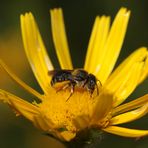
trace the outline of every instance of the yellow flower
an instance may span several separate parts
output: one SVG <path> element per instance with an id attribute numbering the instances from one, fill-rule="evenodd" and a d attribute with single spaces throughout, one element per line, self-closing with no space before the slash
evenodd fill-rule
<path id="1" fill-rule="evenodd" d="M 38 82 L 44 93 L 42 94 L 31 88 L 17 77 L 6 65 L 1 59 L 0 63 L 1 67 L 21 86 L 41 101 L 37 104 L 36 102 L 30 103 L 18 97 L 3 90 L 0 90 L 0 99 L 11 106 L 17 115 L 22 115 L 31 121 L 35 126 L 60 139 L 66 141 L 70 141 L 75 137 L 77 133 L 85 129 L 93 128 L 117 135 L 128 137 L 139 137 L 148 135 L 148 130 L 143 130 L 131 129 L 117 126 L 117 125 L 133 121 L 147 114 L 148 110 L 148 95 L 144 96 L 125 104 L 121 105 L 134 90 L 138 84 L 139 84 L 148 76 L 148 52 L 146 47 L 142 47 L 138 49 L 133 53 L 117 67 L 117 69 L 112 72 L 120 51 L 124 38 L 128 22 L 131 13 L 125 8 L 121 8 L 117 14 L 111 27 L 110 26 L 110 17 L 105 16 L 99 17 L 97 15 L 93 28 L 88 47 L 84 69 L 90 73 L 94 74 L 102 83 L 102 87 L 98 85 L 99 89 L 99 95 L 93 95 L 93 98 L 90 98 L 90 94 L 86 91 L 75 90 L 70 99 L 66 101 L 70 93 L 69 89 L 64 90 L 56 93 L 56 89 L 50 86 L 51 76 L 48 75 L 48 71 L 53 70 L 54 68 L 50 59 L 47 53 L 40 34 L 36 23 L 32 14 L 28 13 L 21 15 L 21 25 L 24 47 L 31 67 Z M 51 15 L 51 23 L 53 39 L 58 59 L 62 69 L 73 69 L 67 40 L 65 30 L 62 11 L 61 9 L 54 9 L 50 11 Z"/>

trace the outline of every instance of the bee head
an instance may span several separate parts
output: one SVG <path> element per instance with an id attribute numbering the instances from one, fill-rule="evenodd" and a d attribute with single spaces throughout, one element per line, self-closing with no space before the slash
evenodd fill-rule
<path id="1" fill-rule="evenodd" d="M 95 76 L 91 74 L 89 74 L 87 80 L 87 89 L 90 90 L 94 91 L 95 88 L 97 84 L 96 82 L 97 80 Z"/>

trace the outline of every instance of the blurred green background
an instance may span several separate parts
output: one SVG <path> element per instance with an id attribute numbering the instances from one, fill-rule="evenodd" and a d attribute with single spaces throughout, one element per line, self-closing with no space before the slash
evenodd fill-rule
<path id="1" fill-rule="evenodd" d="M 131 10 L 132 12 L 125 40 L 117 65 L 134 50 L 139 47 L 148 45 L 148 1 L 144 0 L 81 0 L 77 1 L 67 0 L 15 0 L 1 0 L 0 7 L 0 56 L 18 76 L 31 86 L 39 91 L 41 91 L 32 73 L 25 55 L 23 48 L 21 36 L 19 18 L 20 14 L 30 11 L 34 14 L 40 29 L 43 39 L 54 64 L 57 69 L 59 67 L 55 53 L 51 35 L 50 24 L 49 9 L 57 7 L 62 7 L 64 14 L 65 21 L 69 44 L 71 51 L 73 62 L 75 67 L 82 67 L 85 58 L 85 54 L 92 26 L 96 15 L 102 15 L 104 14 L 112 16 L 112 20 L 120 7 L 124 6 Z M 43 132 L 38 130 L 27 120 L 21 117 L 16 117 L 9 107 L 1 102 L 0 104 L 0 148 L 48 148 L 64 147 L 62 144 L 51 138 L 45 136 Z M 139 140 L 120 137 L 107 134 L 102 141 L 98 147 L 105 148 L 111 147 L 118 148 L 148 148 L 148 139 L 147 137 L 139 139 Z M 1 70 L 0 73 L 0 88 L 7 90 L 29 100 L 33 99 L 31 96 L 21 89 L 10 80 L 6 73 Z M 148 118 L 146 117 L 141 118 L 143 119 L 124 125 L 128 127 L 143 129 L 148 129 Z M 148 92 L 148 80 L 145 80 L 135 91 L 130 98 L 136 98 L 145 94 Z"/>

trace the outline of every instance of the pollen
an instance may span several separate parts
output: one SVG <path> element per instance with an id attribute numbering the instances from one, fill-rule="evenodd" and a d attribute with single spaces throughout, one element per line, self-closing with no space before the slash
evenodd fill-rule
<path id="1" fill-rule="evenodd" d="M 50 96 L 48 96 L 46 97 L 48 98 L 38 105 L 41 109 L 45 117 L 50 118 L 53 123 L 59 128 L 60 127 L 65 127 L 65 129 L 72 131 L 76 131 L 77 129 L 75 126 L 74 121 L 79 117 L 85 116 L 87 121 L 90 121 L 93 111 L 93 108 L 96 102 L 96 100 L 94 97 L 90 97 L 90 94 L 86 91 L 84 90 L 83 92 L 81 91 L 76 90 L 69 99 L 67 102 L 67 98 L 69 97 L 70 91 L 69 89 L 65 90 L 62 90 L 58 92 L 56 92 L 56 89 L 52 88 L 50 88 Z"/>

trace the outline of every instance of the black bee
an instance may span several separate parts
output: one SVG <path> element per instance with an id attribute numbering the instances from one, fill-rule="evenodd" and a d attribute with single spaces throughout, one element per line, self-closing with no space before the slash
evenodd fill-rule
<path id="1" fill-rule="evenodd" d="M 68 102 L 68 100 L 72 95 L 74 91 L 75 86 L 79 87 L 80 88 L 84 88 L 89 91 L 91 96 L 92 96 L 93 93 L 96 88 L 97 90 L 97 96 L 99 92 L 98 86 L 97 83 L 97 81 L 99 81 L 101 85 L 101 82 L 92 74 L 90 74 L 86 71 L 82 69 L 76 69 L 74 70 L 57 70 L 49 71 L 49 75 L 52 75 L 51 84 L 52 88 L 56 83 L 64 82 L 68 81 L 67 82 L 62 88 L 62 90 L 67 88 L 69 87 L 71 88 L 71 92 L 70 95 L 67 100 Z"/>

